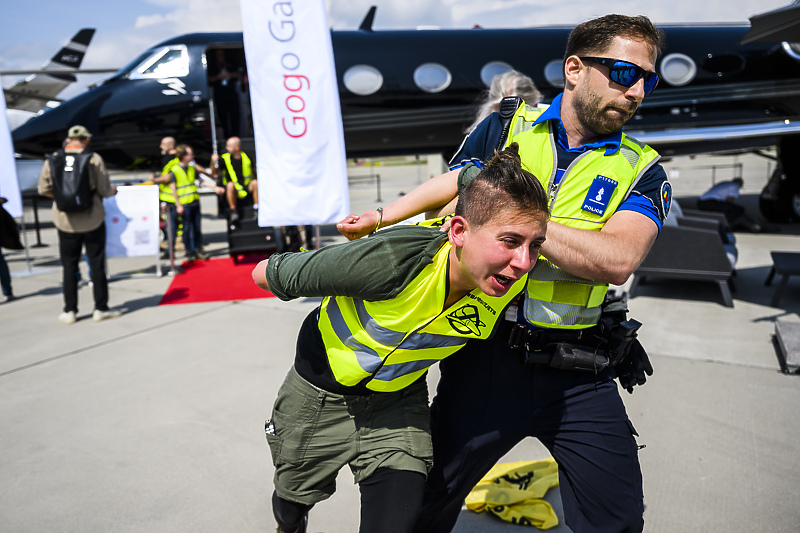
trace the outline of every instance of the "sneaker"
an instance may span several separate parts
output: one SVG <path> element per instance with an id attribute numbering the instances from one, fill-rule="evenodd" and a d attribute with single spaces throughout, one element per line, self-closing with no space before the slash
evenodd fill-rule
<path id="1" fill-rule="evenodd" d="M 193 252 L 191 252 L 186 254 L 185 258 L 185 262 L 190 263 L 194 262 L 198 259 L 198 255 Z"/>
<path id="2" fill-rule="evenodd" d="M 62 312 L 58 317 L 59 321 L 65 324 L 72 324 L 76 322 L 76 312 L 72 311 L 68 312 Z"/>
<path id="3" fill-rule="evenodd" d="M 207 261 L 209 259 L 209 255 L 206 252 L 202 251 L 198 251 L 196 255 L 197 258 L 203 261 Z"/>
<path id="4" fill-rule="evenodd" d="M 108 319 L 112 319 L 121 316 L 122 312 L 118 311 L 109 310 L 103 311 L 95 309 L 92 316 L 94 322 L 99 322 Z"/>
<path id="5" fill-rule="evenodd" d="M 9 295 L 5 295 L 5 302 L 9 302 L 13 301 L 17 299 L 13 294 L 7 294 Z"/>

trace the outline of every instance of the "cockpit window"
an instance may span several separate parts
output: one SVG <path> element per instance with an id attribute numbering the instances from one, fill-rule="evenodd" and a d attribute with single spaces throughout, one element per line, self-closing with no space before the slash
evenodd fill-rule
<path id="1" fill-rule="evenodd" d="M 128 75 L 130 79 L 151 78 L 167 78 L 182 77 L 188 75 L 189 71 L 189 59 L 187 47 L 184 45 L 174 45 L 156 50 L 132 69 Z"/>

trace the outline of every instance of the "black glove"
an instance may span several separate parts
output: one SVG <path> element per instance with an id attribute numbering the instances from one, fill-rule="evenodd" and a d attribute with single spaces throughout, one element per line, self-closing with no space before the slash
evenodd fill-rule
<path id="1" fill-rule="evenodd" d="M 615 368 L 620 385 L 630 393 L 632 394 L 634 385 L 643 385 L 646 381 L 646 376 L 652 376 L 653 372 L 653 368 L 645 350 L 636 338 L 632 343 L 627 357 L 618 365 Z"/>

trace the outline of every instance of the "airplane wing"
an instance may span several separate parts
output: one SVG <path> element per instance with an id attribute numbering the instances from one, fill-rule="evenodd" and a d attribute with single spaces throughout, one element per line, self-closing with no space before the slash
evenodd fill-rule
<path id="1" fill-rule="evenodd" d="M 9 88 L 4 90 L 7 109 L 24 111 L 35 113 L 43 109 L 49 101 L 53 101 L 61 91 L 77 79 L 72 72 L 79 68 L 95 30 L 86 28 L 81 30 L 48 61 L 44 64 L 39 72 L 31 75 Z"/>

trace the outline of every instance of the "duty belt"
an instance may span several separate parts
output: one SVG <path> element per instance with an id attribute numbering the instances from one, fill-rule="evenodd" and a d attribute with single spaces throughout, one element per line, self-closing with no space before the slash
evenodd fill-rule
<path id="1" fill-rule="evenodd" d="M 506 340 L 512 349 L 521 353 L 524 365 L 540 365 L 556 369 L 598 373 L 611 366 L 616 366 L 625 356 L 640 324 L 632 320 L 623 322 L 624 327 L 604 328 L 600 325 L 577 331 L 558 331 L 542 329 L 531 329 L 524 324 L 508 322 L 501 323 L 497 333 L 500 339 Z"/>
<path id="2" fill-rule="evenodd" d="M 578 330 L 551 330 L 540 328 L 531 329 L 527 325 L 516 322 L 503 321 L 498 328 L 497 335 L 499 339 L 507 340 L 510 347 L 515 350 L 522 350 L 530 352 L 538 352 L 550 348 L 559 343 L 572 343 L 594 348 L 603 343 L 599 326 L 592 326 L 586 329 Z"/>

